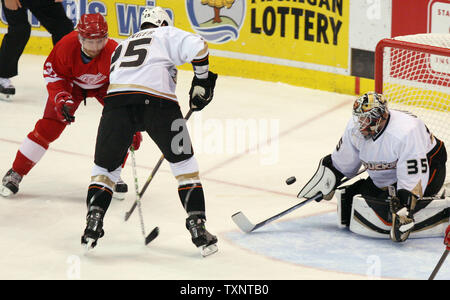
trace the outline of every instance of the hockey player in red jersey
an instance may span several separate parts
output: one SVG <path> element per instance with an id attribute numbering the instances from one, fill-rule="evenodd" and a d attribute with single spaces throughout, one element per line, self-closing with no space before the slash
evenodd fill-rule
<path id="1" fill-rule="evenodd" d="M 42 119 L 38 120 L 33 131 L 29 133 L 18 150 L 11 169 L 5 174 L 0 187 L 0 195 L 7 197 L 18 192 L 20 183 L 23 177 L 28 174 L 33 167 L 43 156 L 51 143 L 57 139 L 68 125 L 75 121 L 74 114 L 80 104 L 89 97 L 95 97 L 103 106 L 103 98 L 106 94 L 109 83 L 110 63 L 111 56 L 117 45 L 115 41 L 108 38 L 108 26 L 104 18 L 100 13 L 82 15 L 77 26 L 77 30 L 68 34 L 56 44 L 44 64 L 43 76 L 47 84 L 48 98 Z M 139 147 L 136 143 L 135 150 Z M 135 141 L 140 142 L 139 137 Z"/>

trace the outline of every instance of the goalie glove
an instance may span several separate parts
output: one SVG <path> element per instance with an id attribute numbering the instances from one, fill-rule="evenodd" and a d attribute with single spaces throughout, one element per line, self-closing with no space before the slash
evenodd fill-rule
<path id="1" fill-rule="evenodd" d="M 194 111 L 199 111 L 203 109 L 207 105 L 210 103 L 213 97 L 215 85 L 218 75 L 210 71 L 208 73 L 208 78 L 204 79 L 200 79 L 194 76 L 189 93 L 190 99 L 190 108 Z"/>
<path id="2" fill-rule="evenodd" d="M 307 197 L 308 198 L 315 196 L 319 193 L 323 193 L 323 199 L 328 200 L 331 200 L 334 194 L 335 189 L 340 183 L 344 175 L 335 168 L 334 168 L 332 164 L 331 155 L 328 155 L 320 160 L 318 168 L 316 172 L 310 180 L 302 189 L 297 196 L 299 198 Z M 318 199 L 317 202 L 321 201 L 322 199 Z"/>

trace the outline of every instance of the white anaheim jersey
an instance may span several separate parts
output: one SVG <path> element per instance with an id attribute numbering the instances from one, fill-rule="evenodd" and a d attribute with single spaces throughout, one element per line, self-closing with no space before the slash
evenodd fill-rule
<path id="1" fill-rule="evenodd" d="M 361 166 L 365 166 L 370 177 L 378 188 L 384 188 L 397 182 L 397 190 L 404 189 L 409 191 L 418 196 L 422 196 L 429 180 L 429 167 L 427 157 L 427 153 L 431 151 L 436 144 L 436 140 L 421 120 L 405 112 L 390 110 L 390 116 L 384 129 L 376 138 L 364 139 L 358 130 L 354 120 L 350 120 L 341 139 L 332 155 L 332 161 L 334 166 L 347 177 L 354 177 Z"/>
<path id="2" fill-rule="evenodd" d="M 175 93 L 177 76 L 177 70 L 176 66 L 191 62 L 196 56 L 201 51 L 205 48 L 205 42 L 199 35 L 193 34 L 171 26 L 161 27 L 143 30 L 134 34 L 119 44 L 111 58 L 110 86 L 107 93 L 126 91 L 139 91 L 149 93 L 158 97 L 178 101 Z"/>

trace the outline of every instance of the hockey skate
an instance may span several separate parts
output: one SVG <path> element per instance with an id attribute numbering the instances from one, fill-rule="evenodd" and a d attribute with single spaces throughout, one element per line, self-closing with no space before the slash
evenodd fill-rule
<path id="1" fill-rule="evenodd" d="M 190 232 L 192 237 L 192 241 L 199 250 L 202 256 L 205 257 L 215 253 L 218 251 L 217 242 L 218 242 L 217 237 L 211 234 L 206 230 L 205 225 L 205 220 L 196 215 L 191 215 L 186 220 L 186 227 Z"/>
<path id="2" fill-rule="evenodd" d="M 126 183 L 120 178 L 115 185 L 114 189 L 113 198 L 121 201 L 125 199 L 125 196 L 128 191 L 128 187 Z"/>
<path id="3" fill-rule="evenodd" d="M 415 223 L 412 215 L 409 211 L 407 207 L 403 206 L 398 198 L 392 198 L 390 203 L 390 207 L 392 215 L 392 226 L 390 232 L 390 237 L 392 241 L 397 242 L 402 242 L 406 241 L 414 227 Z"/>
<path id="4" fill-rule="evenodd" d="M 86 251 L 93 249 L 97 244 L 98 239 L 104 236 L 103 224 L 104 210 L 98 207 L 94 206 L 91 207 L 87 216 L 87 223 L 85 231 L 84 229 L 84 234 L 81 238 L 81 244 L 85 247 Z"/>
<path id="5" fill-rule="evenodd" d="M 15 88 L 12 84 L 9 78 L 0 78 L 0 100 L 7 101 L 11 101 L 13 96 L 15 93 Z"/>
<path id="6" fill-rule="evenodd" d="M 0 195 L 4 197 L 8 197 L 12 195 L 17 193 L 19 189 L 19 184 L 21 181 L 23 177 L 12 169 L 10 169 L 5 175 L 2 180 L 2 184 L 0 187 Z"/>

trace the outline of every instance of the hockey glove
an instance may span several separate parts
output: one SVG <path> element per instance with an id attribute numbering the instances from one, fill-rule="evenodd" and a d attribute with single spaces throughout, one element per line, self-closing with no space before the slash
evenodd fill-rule
<path id="1" fill-rule="evenodd" d="M 323 194 L 323 198 L 316 199 L 316 202 L 319 202 L 323 199 L 327 200 L 331 200 L 334 194 L 336 187 L 340 185 L 341 179 L 345 176 L 340 172 L 332 165 L 331 154 L 321 159 L 319 166 L 316 172 L 310 180 L 302 189 L 297 196 L 299 198 L 305 197 L 310 198 L 314 196 L 319 192 Z"/>
<path id="2" fill-rule="evenodd" d="M 194 111 L 198 111 L 202 110 L 205 106 L 209 104 L 213 97 L 215 83 L 217 79 L 218 75 L 210 71 L 208 73 L 208 78 L 204 79 L 200 79 L 194 76 L 189 93 L 190 99 L 190 108 Z"/>
<path id="3" fill-rule="evenodd" d="M 450 251 L 450 225 L 449 225 L 446 230 L 445 235 L 444 243 L 447 247 L 445 248 Z"/>
<path id="4" fill-rule="evenodd" d="M 134 150 L 138 150 L 140 148 L 140 144 L 141 144 L 143 137 L 142 139 L 142 135 L 141 132 L 136 132 L 134 136 L 133 135 L 133 139 L 131 147 L 133 147 Z"/>
<path id="5" fill-rule="evenodd" d="M 73 116 L 72 111 L 74 107 L 74 102 L 72 98 L 71 94 L 65 91 L 62 91 L 55 96 L 55 109 L 57 117 L 60 121 L 65 123 L 68 124 L 75 121 L 75 117 Z"/>

